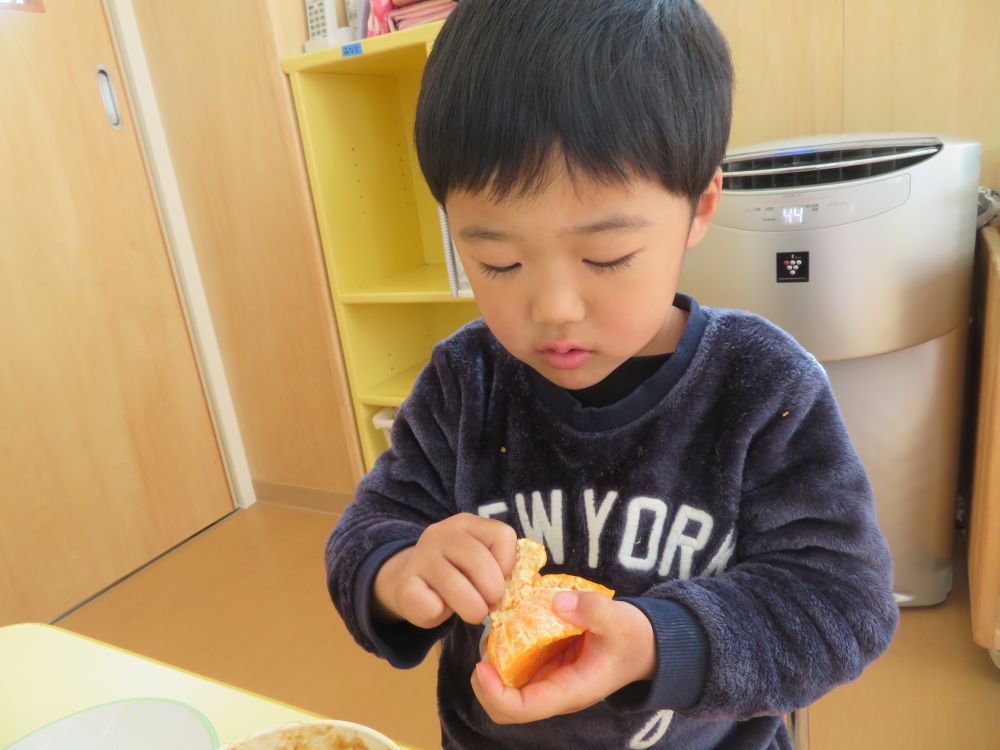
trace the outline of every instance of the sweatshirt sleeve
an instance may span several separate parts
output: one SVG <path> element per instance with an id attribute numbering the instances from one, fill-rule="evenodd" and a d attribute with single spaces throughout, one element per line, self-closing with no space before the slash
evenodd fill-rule
<path id="1" fill-rule="evenodd" d="M 873 493 L 860 460 L 851 443 L 824 370 L 811 357 L 800 377 L 773 406 L 767 405 L 750 441 L 744 465 L 735 555 L 723 574 L 659 583 L 633 602 L 650 617 L 657 640 L 658 669 L 652 683 L 632 685 L 611 704 L 620 709 L 673 708 L 692 718 L 741 719 L 764 714 L 780 714 L 809 704 L 839 684 L 853 680 L 888 647 L 898 623 L 898 608 L 892 594 L 892 566 L 888 547 L 876 521 Z"/>
<path id="2" fill-rule="evenodd" d="M 334 529 L 325 548 L 325 563 L 329 595 L 353 637 L 365 649 L 387 659 L 396 667 L 413 667 L 421 661 L 435 641 L 448 633 L 452 620 L 430 631 L 402 622 L 377 622 L 372 615 L 373 584 L 381 564 L 394 554 L 416 543 L 425 527 L 454 514 L 455 445 L 461 392 L 439 346 L 395 417 L 391 434 L 392 447 L 379 457 L 370 473 L 362 479 L 353 498 Z"/>
<path id="3" fill-rule="evenodd" d="M 697 702 L 703 691 L 708 663 L 708 645 L 706 632 L 695 616 L 688 608 L 676 601 L 651 596 L 641 597 L 622 597 L 621 599 L 639 608 L 649 619 L 653 629 L 657 659 L 656 672 L 652 680 L 633 683 L 610 695 L 606 700 L 613 709 L 623 712 L 646 712 L 669 708 L 675 710 L 687 709 Z"/>

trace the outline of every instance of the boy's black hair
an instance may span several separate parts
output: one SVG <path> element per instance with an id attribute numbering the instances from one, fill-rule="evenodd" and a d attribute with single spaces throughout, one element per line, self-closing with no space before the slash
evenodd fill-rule
<path id="1" fill-rule="evenodd" d="M 553 155 L 561 153 L 571 176 L 580 171 L 607 184 L 624 184 L 632 173 L 661 183 L 667 189 L 696 203 L 723 159 L 730 129 L 733 70 L 727 43 L 710 17 L 695 0 L 463 0 L 447 19 L 436 40 L 426 66 L 416 114 L 415 139 L 420 164 L 434 197 L 443 204 L 450 191 L 479 192 L 489 187 L 492 199 L 529 195 L 544 186 Z"/>

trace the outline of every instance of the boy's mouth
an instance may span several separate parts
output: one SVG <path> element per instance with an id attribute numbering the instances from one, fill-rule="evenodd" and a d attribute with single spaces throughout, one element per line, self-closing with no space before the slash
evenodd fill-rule
<path id="1" fill-rule="evenodd" d="M 544 362 L 550 367 L 562 370 L 575 369 L 583 365 L 591 357 L 591 351 L 571 344 L 553 344 L 542 348 L 539 353 Z"/>

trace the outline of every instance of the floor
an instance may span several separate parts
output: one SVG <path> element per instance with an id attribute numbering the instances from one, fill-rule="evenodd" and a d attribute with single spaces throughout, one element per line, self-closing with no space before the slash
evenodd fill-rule
<path id="1" fill-rule="evenodd" d="M 809 708 L 810 750 L 997 750 L 1000 746 L 1000 676 L 987 651 L 975 645 L 971 636 L 964 536 L 956 541 L 954 584 L 947 601 L 935 607 L 902 608 L 899 629 L 888 651 L 854 682 L 833 691 Z"/>
<path id="2" fill-rule="evenodd" d="M 323 715 L 368 724 L 406 743 L 430 750 L 440 746 L 434 691 L 436 662 L 433 655 L 415 670 L 397 671 L 355 646 L 326 595 L 321 552 L 336 515 L 261 503 L 230 517 L 56 623 L 63 627 Z M 808 709 L 810 750 L 993 750 L 1000 746 L 1000 679 L 987 654 L 970 642 L 964 569 L 957 569 L 955 588 L 947 603 L 934 608 L 904 609 L 899 633 L 886 655 L 853 683 L 836 690 Z"/>
<path id="3" fill-rule="evenodd" d="M 436 661 L 432 656 L 416 669 L 399 672 L 355 646 L 327 595 L 322 561 L 324 544 L 337 519 L 332 514 L 259 503 L 233 515 L 55 624 L 62 627 L 328 717 L 349 720 L 372 726 L 398 740 L 428 750 L 441 746 L 435 699 Z"/>

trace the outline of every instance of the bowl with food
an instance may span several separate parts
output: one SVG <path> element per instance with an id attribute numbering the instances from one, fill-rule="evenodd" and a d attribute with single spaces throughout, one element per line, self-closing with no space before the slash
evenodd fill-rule
<path id="1" fill-rule="evenodd" d="M 318 720 L 288 724 L 259 732 L 240 740 L 223 746 L 220 750 L 401 750 L 400 746 L 387 737 L 368 727 L 347 721 L 335 720 Z"/>

